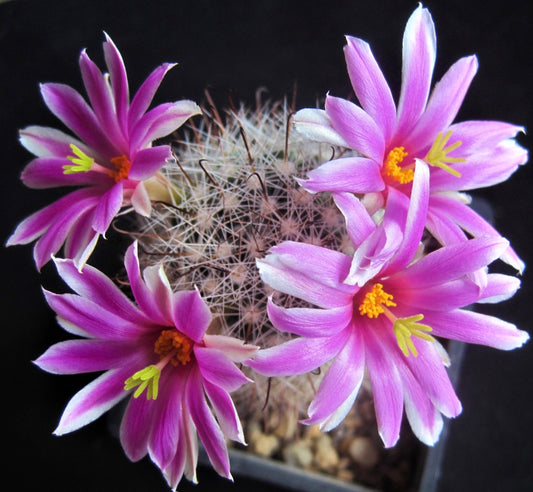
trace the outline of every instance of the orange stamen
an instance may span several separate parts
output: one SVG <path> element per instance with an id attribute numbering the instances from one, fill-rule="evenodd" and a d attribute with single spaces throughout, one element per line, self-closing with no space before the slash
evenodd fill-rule
<path id="1" fill-rule="evenodd" d="M 174 366 L 185 365 L 191 360 L 191 354 L 194 344 L 194 342 L 189 338 L 175 329 L 168 329 L 162 331 L 154 346 L 154 351 L 159 355 L 161 359 L 172 353 L 170 361 Z"/>
<path id="2" fill-rule="evenodd" d="M 396 306 L 396 302 L 393 302 L 393 296 L 383 290 L 383 284 L 377 283 L 373 285 L 371 290 L 366 293 L 364 298 L 358 308 L 361 315 L 365 315 L 371 318 L 376 318 L 381 314 L 385 312 L 384 306 Z"/>
<path id="3" fill-rule="evenodd" d="M 128 178 L 129 172 L 131 167 L 131 163 L 125 155 L 121 155 L 111 159 L 111 163 L 116 167 L 116 171 L 112 172 L 112 176 L 117 183 L 122 180 Z"/>
<path id="4" fill-rule="evenodd" d="M 414 171 L 412 166 L 402 167 L 399 164 L 403 162 L 404 159 L 408 154 L 403 146 L 392 148 L 388 154 L 384 164 L 384 172 L 385 174 L 401 184 L 406 184 L 414 180 Z"/>

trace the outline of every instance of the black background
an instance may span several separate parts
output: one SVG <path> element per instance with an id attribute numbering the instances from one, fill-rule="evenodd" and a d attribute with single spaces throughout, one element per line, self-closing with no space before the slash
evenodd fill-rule
<path id="1" fill-rule="evenodd" d="M 101 44 L 104 30 L 110 34 L 125 58 L 133 91 L 155 66 L 165 61 L 179 61 L 179 65 L 166 77 L 156 102 L 189 98 L 203 103 L 206 87 L 223 107 L 230 89 L 235 100 L 253 104 L 257 87 L 265 86 L 274 101 L 292 92 L 297 82 L 297 107 L 312 106 L 329 91 L 336 96 L 348 96 L 350 89 L 342 52 L 343 34 L 351 34 L 368 40 L 396 95 L 400 83 L 401 38 L 405 22 L 417 4 L 413 1 L 210 1 L 16 0 L 0 4 L 0 145 L 2 173 L 2 242 L 10 235 L 18 222 L 62 193 L 25 189 L 17 177 L 30 156 L 18 143 L 16 130 L 30 124 L 59 125 L 41 101 L 37 82 L 52 81 L 68 83 L 82 90 L 77 61 L 80 50 L 86 47 L 90 56 L 102 67 Z M 125 457 L 118 442 L 109 435 L 105 417 L 70 436 L 55 437 L 51 434 L 67 401 L 91 376 L 55 376 L 44 373 L 30 363 L 53 342 L 66 338 L 43 299 L 39 286 L 58 287 L 52 268 L 45 267 L 40 275 L 34 268 L 30 245 L 2 249 L 2 371 L 2 422 L 8 459 L 4 464 L 3 480 L 12 490 L 99 491 L 164 491 L 168 489 L 156 468 L 147 459 L 134 465 Z M 532 343 L 510 354 L 483 347 L 468 347 L 457 391 L 463 403 L 464 413 L 450 424 L 450 434 L 439 491 L 529 491 L 533 483 L 533 405 L 531 396 L 533 363 Z M 424 2 L 431 11 L 437 27 L 438 53 L 435 75 L 439 79 L 450 64 L 460 57 L 476 52 L 481 66 L 457 119 L 500 119 L 533 128 L 531 100 L 532 79 L 531 8 L 527 0 L 501 2 L 437 0 Z M 496 227 L 509 239 L 527 263 L 531 264 L 531 198 L 532 172 L 530 164 L 519 170 L 508 182 L 478 193 L 493 203 Z M 489 311 L 530 331 L 532 286 L 527 269 L 522 288 L 515 298 Z M 197 488 L 183 481 L 179 490 L 260 490 L 260 486 L 237 476 L 235 486 L 200 468 Z M 117 240 L 112 237 L 100 249 L 95 260 L 118 267 Z M 530 137 L 519 136 L 520 143 L 531 149 Z"/>

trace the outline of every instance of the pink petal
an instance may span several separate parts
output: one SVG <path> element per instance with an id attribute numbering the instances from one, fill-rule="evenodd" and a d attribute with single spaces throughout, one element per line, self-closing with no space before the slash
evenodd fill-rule
<path id="1" fill-rule="evenodd" d="M 429 93 L 436 55 L 436 38 L 434 25 L 430 14 L 428 10 L 419 5 L 410 17 L 406 25 L 403 40 L 403 58 L 401 91 L 398 106 L 398 123 L 396 132 L 398 140 L 403 140 L 412 129 L 425 109 Z"/>
<path id="2" fill-rule="evenodd" d="M 67 208 L 51 222 L 46 230 L 41 237 L 36 243 L 34 249 L 34 260 L 39 270 L 61 247 L 70 234 L 73 228 L 77 227 L 78 221 L 88 214 L 92 216 L 95 207 L 97 203 L 94 198 L 90 197 L 73 204 L 71 208 Z M 70 199 L 74 193 L 71 193 Z"/>
<path id="3" fill-rule="evenodd" d="M 62 435 L 76 430 L 86 425 L 95 420 L 129 394 L 124 389 L 124 381 L 134 373 L 129 366 L 108 371 L 97 378 L 87 385 L 81 390 L 70 400 L 65 409 L 58 426 L 54 432 L 57 435 Z"/>
<path id="4" fill-rule="evenodd" d="M 318 306 L 326 308 L 343 306 L 349 303 L 357 288 L 341 284 L 349 270 L 350 258 L 340 253 L 320 247 L 307 244 L 286 241 L 271 249 L 271 253 L 257 263 L 262 280 L 276 290 L 295 296 Z"/>
<path id="5" fill-rule="evenodd" d="M 398 440 L 403 410 L 403 398 L 402 383 L 398 371 L 374 331 L 377 320 L 373 320 L 373 323 L 368 323 L 363 332 L 366 358 L 373 394 L 379 434 L 386 447 L 393 447 Z"/>
<path id="6" fill-rule="evenodd" d="M 203 347 L 196 345 L 194 351 L 202 377 L 214 385 L 218 386 L 226 391 L 230 392 L 234 391 L 244 384 L 250 381 L 235 365 L 229 358 L 219 351 L 215 349 Z"/>
<path id="7" fill-rule="evenodd" d="M 76 186 L 106 183 L 109 181 L 105 175 L 92 171 L 80 173 L 66 174 L 64 172 L 63 166 L 71 164 L 66 158 L 49 158 L 38 158 L 33 160 L 26 166 L 21 175 L 22 182 L 28 187 L 38 189 L 42 189 L 63 186 Z"/>
<path id="8" fill-rule="evenodd" d="M 46 104 L 52 113 L 57 117 L 81 139 L 85 142 L 99 154 L 108 159 L 116 156 L 122 153 L 118 148 L 111 143 L 103 131 L 93 111 L 87 104 L 79 93 L 72 88 L 64 84 L 48 83 L 46 84 L 41 84 L 41 90 L 42 96 Z"/>
<path id="9" fill-rule="evenodd" d="M 443 191 L 468 190 L 486 187 L 503 182 L 507 179 L 522 165 L 528 161 L 528 152 L 513 140 L 505 140 L 484 152 L 466 156 L 466 162 L 454 163 L 453 168 L 462 175 L 458 178 L 443 170 L 439 169 L 434 170 L 432 177 L 432 191 Z"/>
<path id="10" fill-rule="evenodd" d="M 54 128 L 38 126 L 30 126 L 19 131 L 19 139 L 21 144 L 30 152 L 39 157 L 47 157 L 64 158 L 69 155 L 72 155 L 72 150 L 70 146 L 72 143 L 86 154 L 90 155 L 93 151 L 78 139 L 59 130 Z M 98 156 L 91 156 L 96 158 Z"/>
<path id="11" fill-rule="evenodd" d="M 110 313 L 113 313 L 123 319 L 141 325 L 150 322 L 117 286 L 108 277 L 98 270 L 87 264 L 81 273 L 71 260 L 54 259 L 59 274 L 66 283 L 78 294 L 83 298 L 86 298 Z"/>
<path id="12" fill-rule="evenodd" d="M 143 397 L 137 398 L 130 398 L 121 423 L 120 430 L 120 440 L 123 448 L 128 458 L 132 461 L 138 461 L 144 457 L 148 451 L 148 441 L 152 420 L 152 413 L 155 405 L 154 402 Z"/>
<path id="13" fill-rule="evenodd" d="M 209 308 L 197 290 L 192 291 L 181 291 L 174 294 L 173 307 L 173 318 L 176 327 L 182 332 L 197 343 L 201 342 L 206 331 L 211 321 L 212 317 Z"/>
<path id="14" fill-rule="evenodd" d="M 355 248 L 360 246 L 363 241 L 376 229 L 376 225 L 365 207 L 361 201 L 351 193 L 334 193 L 333 196 L 335 203 L 343 215 L 345 219 L 346 226 L 348 234 Z"/>
<path id="15" fill-rule="evenodd" d="M 440 196 L 436 195 L 431 195 L 429 201 L 428 214 L 426 226 L 431 235 L 436 238 L 441 245 L 450 245 L 463 242 L 467 240 L 467 236 L 464 232 L 453 219 L 449 217 L 447 209 L 440 204 Z"/>
<path id="16" fill-rule="evenodd" d="M 92 227 L 94 211 L 94 209 L 89 209 L 84 214 L 79 217 L 77 221 L 71 229 L 64 245 L 64 254 L 66 258 L 71 258 L 78 269 L 82 269 L 89 257 L 92 253 L 100 236 Z"/>
<path id="17" fill-rule="evenodd" d="M 345 345 L 335 358 L 320 385 L 319 389 L 308 410 L 309 418 L 303 422 L 309 425 L 319 424 L 322 431 L 327 432 L 340 424 L 352 406 L 362 382 L 365 370 L 365 348 L 359 330 L 352 328 L 350 336 Z"/>
<path id="18" fill-rule="evenodd" d="M 325 110 L 306 108 L 300 110 L 294 114 L 291 120 L 294 124 L 296 131 L 306 138 L 316 141 L 326 143 L 339 147 L 349 147 L 349 145 L 339 133 L 334 129 L 331 121 Z"/>
<path id="19" fill-rule="evenodd" d="M 157 399 L 154 403 L 154 409 L 152 415 L 151 430 L 148 442 L 148 448 L 150 457 L 160 469 L 164 469 L 173 459 L 179 444 L 179 431 L 182 409 L 182 401 L 185 388 L 186 379 L 181 371 L 170 369 L 162 373 L 159 385 L 159 395 Z"/>
<path id="20" fill-rule="evenodd" d="M 349 147 L 357 151 L 363 155 L 381 164 L 383 158 L 386 144 L 382 130 L 374 121 L 371 116 L 362 109 L 350 101 L 327 95 L 325 108 L 334 128 L 349 145 Z"/>
<path id="21" fill-rule="evenodd" d="M 507 322 L 495 317 L 468 311 L 458 310 L 447 313 L 427 313 L 424 322 L 432 327 L 434 335 L 470 343 L 485 345 L 503 350 L 511 350 L 522 346 L 529 338 L 528 332 L 518 330 L 515 325 Z"/>
<path id="22" fill-rule="evenodd" d="M 117 341 L 124 341 L 131 340 L 148 333 L 151 327 L 148 323 L 133 322 L 123 318 L 111 311 L 106 310 L 102 305 L 87 298 L 72 294 L 57 294 L 44 290 L 44 294 L 47 301 L 50 306 L 57 314 L 62 319 L 80 328 L 92 338 Z"/>
<path id="23" fill-rule="evenodd" d="M 187 446 L 181 442 L 179 442 L 173 458 L 167 467 L 163 470 L 163 474 L 169 486 L 174 490 L 176 490 L 185 470 Z M 180 422 L 179 430 L 177 431 L 181 441 L 184 433 L 183 424 Z"/>
<path id="24" fill-rule="evenodd" d="M 409 207 L 405 223 L 405 227 L 402 240 L 397 252 L 387 269 L 387 274 L 391 274 L 395 271 L 402 269 L 410 263 L 414 257 L 418 249 L 425 227 L 428 209 L 429 193 L 430 189 L 429 184 L 429 169 L 426 163 L 417 159 Z M 393 190 L 389 190 L 389 201 Z M 387 201 L 387 208 L 392 207 Z"/>
<path id="25" fill-rule="evenodd" d="M 161 145 L 140 150 L 134 155 L 130 171 L 129 172 L 129 178 L 131 179 L 143 181 L 149 178 L 164 166 L 167 160 L 172 157 L 171 148 L 167 145 Z"/>
<path id="26" fill-rule="evenodd" d="M 308 173 L 307 179 L 298 179 L 299 184 L 308 191 L 313 193 L 323 191 L 336 191 L 341 192 L 364 193 L 382 191 L 385 185 L 381 176 L 379 164 L 375 161 L 362 157 L 346 157 L 333 160 L 325 163 Z"/>
<path id="27" fill-rule="evenodd" d="M 461 404 L 457 397 L 450 381 L 440 353 L 436 346 L 431 342 L 416 338 L 412 340 L 418 352 L 418 356 L 404 356 L 404 360 L 428 397 L 439 411 L 449 418 L 454 417 L 460 414 L 462 410 Z M 389 333 L 390 343 L 396 343 L 394 335 Z M 431 325 L 429 319 L 425 317 L 423 323 Z M 432 334 L 439 336 L 434 330 Z"/>
<path id="28" fill-rule="evenodd" d="M 354 253 L 349 274 L 345 278 L 344 283 L 361 287 L 385 269 L 398 250 L 403 238 L 403 232 L 407 207 L 409 200 L 402 194 L 394 189 L 389 190 L 388 204 L 382 223 L 361 243 Z"/>
<path id="29" fill-rule="evenodd" d="M 130 199 L 131 204 L 135 211 L 137 213 L 142 216 L 147 217 L 151 216 L 152 206 L 151 200 L 143 181 L 140 181 L 136 186 L 134 191 Z"/>
<path id="30" fill-rule="evenodd" d="M 401 376 L 404 387 L 405 412 L 411 427 L 414 433 L 420 441 L 429 446 L 433 446 L 438 440 L 443 428 L 443 420 L 441 414 L 428 397 L 421 386 L 409 370 L 403 362 L 396 365 L 400 371 Z"/>
<path id="31" fill-rule="evenodd" d="M 187 386 L 186 396 L 191 416 L 193 420 L 200 438 L 205 448 L 211 463 L 218 474 L 232 480 L 227 448 L 222 431 L 213 416 L 205 400 L 202 387 L 200 375 L 197 373 L 190 376 Z"/>
<path id="32" fill-rule="evenodd" d="M 352 303 L 340 307 L 327 309 L 299 308 L 295 308 L 285 309 L 274 304 L 269 297 L 267 308 L 269 318 L 275 328 L 283 332 L 294 334 L 306 337 L 327 337 L 335 335 L 345 328 L 350 323 L 353 313 L 353 307 Z"/>
<path id="33" fill-rule="evenodd" d="M 103 44 L 104 57 L 109 71 L 115 109 L 119 124 L 124 135 L 127 135 L 126 131 L 127 127 L 127 116 L 129 101 L 129 91 L 126 70 L 121 54 L 110 37 L 105 33 L 106 40 Z"/>
<path id="34" fill-rule="evenodd" d="M 447 311 L 454 309 L 461 308 L 479 301 L 481 290 L 479 286 L 471 280 L 467 278 L 463 278 L 431 286 L 425 286 L 422 288 L 414 288 L 407 284 L 403 287 L 396 290 L 389 287 L 386 291 L 392 294 L 395 299 L 401 299 L 400 304 L 408 306 L 416 312 L 424 311 L 428 309 L 432 311 Z"/>
<path id="35" fill-rule="evenodd" d="M 130 363 L 135 347 L 133 344 L 128 345 L 120 342 L 111 342 L 108 340 L 68 340 L 53 345 L 35 361 L 35 364 L 45 371 L 57 374 L 75 374 L 100 371 L 103 371 Z"/>
<path id="36" fill-rule="evenodd" d="M 470 84 L 478 69 L 478 62 L 476 56 L 469 56 L 461 59 L 451 66 L 444 76 L 434 87 L 426 109 L 413 130 L 405 141 L 405 146 L 411 148 L 413 153 L 419 152 L 431 145 L 439 132 L 444 131 L 454 120 L 459 110 Z M 463 155 L 464 147 L 460 147 L 459 154 Z M 456 135 L 452 133 L 454 140 Z"/>
<path id="37" fill-rule="evenodd" d="M 78 208 L 80 203 L 84 203 L 91 200 L 95 204 L 99 195 L 99 191 L 92 188 L 86 188 L 72 192 L 68 194 L 44 208 L 34 213 L 22 221 L 8 240 L 6 246 L 18 244 L 27 244 L 33 241 L 44 233 L 55 222 L 72 208 Z"/>
<path id="38" fill-rule="evenodd" d="M 187 479 L 196 484 L 198 483 L 196 473 L 196 469 L 198 458 L 199 447 L 197 434 L 195 426 L 190 414 L 190 410 L 185 400 L 182 418 L 182 446 L 185 452 L 184 461 L 184 468 L 183 472 Z"/>
<path id="39" fill-rule="evenodd" d="M 500 274 L 489 274 L 487 277 L 487 284 L 481 294 L 481 299 L 478 299 L 477 303 L 498 303 L 507 300 L 513 296 L 520 287 L 520 280 L 517 278 L 512 276 Z"/>
<path id="40" fill-rule="evenodd" d="M 230 439 L 245 445 L 245 438 L 240 420 L 232 400 L 228 393 L 218 386 L 204 380 L 203 384 L 210 401 L 218 422 L 225 436 Z"/>
<path id="41" fill-rule="evenodd" d="M 138 256 L 138 244 L 136 240 L 128 248 L 125 254 L 125 258 L 124 262 L 130 285 L 133 295 L 138 305 L 147 316 L 151 320 L 155 323 L 162 325 L 166 325 L 168 321 L 167 317 L 161 312 L 158 302 L 153 298 L 153 293 L 146 285 L 140 274 L 140 268 Z"/>
<path id="42" fill-rule="evenodd" d="M 189 409 L 184 402 L 182 416 L 179 431 L 180 440 L 173 461 L 162 471 L 170 487 L 176 489 L 183 475 L 194 484 L 198 483 L 196 473 L 196 469 L 198 458 L 198 441 L 196 429 L 190 415 Z"/>
<path id="43" fill-rule="evenodd" d="M 389 142 L 396 123 L 396 107 L 389 87 L 382 72 L 377 63 L 368 44 L 364 41 L 355 37 L 346 36 L 347 45 L 343 47 L 349 76 L 356 95 L 363 108 L 374 120 L 382 130 L 385 140 Z"/>
<path id="44" fill-rule="evenodd" d="M 143 271 L 143 279 L 153 301 L 157 305 L 157 309 L 165 322 L 161 324 L 174 327 L 175 323 L 173 316 L 174 305 L 172 288 L 164 271 L 162 264 L 146 267 Z"/>
<path id="45" fill-rule="evenodd" d="M 149 146 L 151 142 L 157 139 L 168 135 L 180 127 L 191 117 L 201 113 L 200 107 L 194 102 L 187 100 L 183 100 L 173 103 L 167 103 L 160 105 L 146 113 L 139 120 L 131 130 L 130 139 L 130 153 L 136 150 Z"/>
<path id="46" fill-rule="evenodd" d="M 451 197 L 439 196 L 433 196 L 430 202 L 433 213 L 437 211 L 442 214 L 445 210 L 446 215 L 458 225 L 474 237 L 483 236 L 501 237 L 497 230 L 470 207 Z M 525 264 L 518 256 L 514 250 L 510 246 L 501 254 L 501 259 L 512 266 L 521 273 L 525 268 Z"/>
<path id="47" fill-rule="evenodd" d="M 419 289 L 436 285 L 455 279 L 484 267 L 499 257 L 509 244 L 505 239 L 491 237 L 480 237 L 457 244 L 441 248 L 429 254 L 402 271 L 387 279 L 387 283 L 390 283 L 396 287 L 402 285 L 410 285 Z"/>
<path id="48" fill-rule="evenodd" d="M 345 344 L 350 332 L 349 328 L 332 337 L 310 338 L 298 338 L 274 347 L 259 351 L 254 358 L 245 364 L 249 366 L 259 373 L 268 376 L 284 376 L 302 374 L 313 370 L 335 357 Z"/>
<path id="49" fill-rule="evenodd" d="M 165 63 L 156 68 L 147 78 L 143 83 L 132 100 L 128 115 L 128 124 L 130 128 L 133 128 L 138 121 L 148 109 L 157 90 L 162 80 L 168 71 L 177 65 L 173 63 Z"/>
<path id="50" fill-rule="evenodd" d="M 489 154 L 501 143 L 507 140 L 512 139 L 520 133 L 526 133 L 523 127 L 504 122 L 496 121 L 481 121 L 471 120 L 454 124 L 449 127 L 453 135 L 461 144 L 460 149 L 462 154 L 466 155 L 470 155 L 479 153 L 484 154 Z"/>
<path id="51" fill-rule="evenodd" d="M 118 123 L 114 101 L 105 77 L 94 63 L 87 55 L 84 49 L 81 54 L 79 60 L 80 68 L 83 80 L 92 108 L 100 126 L 107 136 L 119 150 L 118 154 L 126 154 L 128 150 L 125 134 L 122 133 Z"/>
<path id="52" fill-rule="evenodd" d="M 120 210 L 123 204 L 123 181 L 121 180 L 104 193 L 101 197 L 95 210 L 93 225 L 94 230 L 104 236 L 111 222 L 116 216 Z"/>
<path id="53" fill-rule="evenodd" d="M 222 335 L 210 335 L 206 334 L 203 339 L 205 347 L 215 349 L 225 354 L 228 358 L 234 362 L 244 362 L 251 358 L 257 352 L 258 347 L 254 345 L 248 344 L 236 338 Z"/>

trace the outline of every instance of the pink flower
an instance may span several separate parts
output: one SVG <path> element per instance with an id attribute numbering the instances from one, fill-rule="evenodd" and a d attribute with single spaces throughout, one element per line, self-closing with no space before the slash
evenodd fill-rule
<path id="1" fill-rule="evenodd" d="M 162 104 L 147 111 L 157 89 L 166 73 L 175 64 L 164 64 L 155 69 L 142 85 L 130 103 L 127 76 L 122 57 L 107 34 L 103 48 L 109 75 L 102 73 L 83 50 L 79 62 L 83 80 L 90 104 L 74 89 L 64 84 L 48 83 L 40 85 L 44 101 L 53 114 L 77 136 L 72 136 L 54 128 L 31 126 L 20 132 L 20 142 L 36 156 L 23 171 L 22 180 L 28 186 L 34 188 L 47 188 L 59 186 L 83 186 L 25 219 L 8 240 L 7 245 L 26 244 L 38 239 L 34 249 L 34 258 L 39 269 L 64 245 L 64 253 L 81 268 L 92 252 L 100 235 L 104 236 L 112 220 L 123 207 L 131 206 L 140 214 L 149 216 L 151 208 L 150 196 L 144 184 L 172 157 L 170 145 L 152 146 L 153 141 L 169 134 L 178 128 L 190 117 L 201 112 L 194 102 L 186 100 Z"/>
<path id="2" fill-rule="evenodd" d="M 474 237 L 488 235 L 499 237 L 499 233 L 465 203 L 470 198 L 457 192 L 493 185 L 506 180 L 518 167 L 527 161 L 528 153 L 512 139 L 524 128 L 507 123 L 495 121 L 468 121 L 452 124 L 478 67 L 477 57 L 470 56 L 459 59 L 435 86 L 430 96 L 430 89 L 436 53 L 435 28 L 429 11 L 419 6 L 408 20 L 404 33 L 402 83 L 398 106 L 394 102 L 390 89 L 367 43 L 360 39 L 348 36 L 344 50 L 350 80 L 361 106 L 340 98 L 327 95 L 325 110 L 302 109 L 293 118 L 297 130 L 313 139 L 356 150 L 361 156 L 342 157 L 327 162 L 308 174 L 308 179 L 299 181 L 309 192 L 340 191 L 378 194 L 378 206 L 386 203 L 390 189 L 397 189 L 409 196 L 411 192 L 415 159 L 422 159 L 431 166 L 431 193 L 426 227 L 443 244 L 452 244 L 466 240 L 467 233 Z M 524 263 L 509 246 L 501 258 L 520 271 L 524 270 Z"/>
<path id="3" fill-rule="evenodd" d="M 342 421 L 356 399 L 366 369 L 372 386 L 379 432 L 386 447 L 393 446 L 397 442 L 404 407 L 411 426 L 419 439 L 430 446 L 437 441 L 442 427 L 442 415 L 453 418 L 461 412 L 461 406 L 444 368 L 449 362 L 445 351 L 434 336 L 487 345 L 507 350 L 519 347 L 528 339 L 528 335 L 511 324 L 494 317 L 461 309 L 475 302 L 495 302 L 512 296 L 519 286 L 517 278 L 499 274 L 488 274 L 486 286 L 481 288 L 468 277 L 470 273 L 484 267 L 501 255 L 508 245 L 506 240 L 496 237 L 479 237 L 439 249 L 421 257 L 419 250 L 428 205 L 429 187 L 429 171 L 423 161 L 417 161 L 411 200 L 393 187 L 389 190 L 389 204 L 381 224 L 376 226 L 359 200 L 350 193 L 334 193 L 335 200 L 347 220 L 348 233 L 357 248 L 353 258 L 328 249 L 303 243 L 285 242 L 273 248 L 265 258 L 257 261 L 262 279 L 276 290 L 307 302 L 314 307 L 283 308 L 269 299 L 268 312 L 272 324 L 279 330 L 296 335 L 294 339 L 279 346 L 260 351 L 248 364 L 258 372 L 267 376 L 282 376 L 305 373 L 332 362 L 308 410 L 307 424 L 319 424 L 324 431 L 332 429 Z"/>
<path id="4" fill-rule="evenodd" d="M 250 380 L 234 365 L 254 355 L 257 348 L 230 337 L 205 334 L 212 318 L 209 309 L 197 291 L 172 292 L 162 267 L 147 267 L 141 276 L 135 242 L 126 252 L 125 265 L 132 292 L 137 304 L 132 303 L 112 281 L 99 271 L 87 265 L 81 273 L 71 260 L 54 260 L 61 276 L 77 294 L 56 294 L 45 291 L 46 298 L 64 329 L 83 338 L 58 343 L 49 348 L 35 363 L 44 370 L 60 374 L 74 374 L 98 371 L 106 371 L 77 393 L 67 405 L 55 433 L 61 435 L 85 426 L 125 398 L 131 396 L 121 424 L 120 437 L 124 449 L 130 460 L 137 461 L 147 454 L 162 471 L 170 486 L 175 488 L 183 475 L 195 482 L 198 451 L 197 432 L 216 471 L 221 475 L 231 478 L 225 437 L 244 443 L 242 427 L 229 393 Z"/>

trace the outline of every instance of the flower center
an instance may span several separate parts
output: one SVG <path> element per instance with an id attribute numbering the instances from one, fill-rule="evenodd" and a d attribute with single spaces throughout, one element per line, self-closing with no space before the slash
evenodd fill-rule
<path id="1" fill-rule="evenodd" d="M 393 300 L 393 296 L 384 291 L 381 283 L 375 283 L 371 290 L 366 293 L 364 298 L 358 308 L 361 316 L 367 315 L 370 318 L 377 318 L 380 314 L 384 314 L 393 324 L 393 331 L 396 337 L 399 348 L 406 357 L 411 353 L 415 357 L 419 356 L 411 337 L 414 336 L 429 341 L 436 341 L 429 333 L 433 330 L 430 326 L 419 323 L 424 317 L 422 314 L 404 318 L 398 318 L 387 308 L 398 306 Z"/>
<path id="2" fill-rule="evenodd" d="M 438 167 L 457 177 L 461 177 L 461 173 L 451 167 L 449 164 L 465 162 L 466 158 L 454 157 L 448 155 L 462 145 L 462 141 L 457 141 L 450 145 L 446 146 L 452 134 L 451 129 L 445 134 L 439 132 L 432 146 L 426 155 L 423 160 L 433 167 Z M 393 148 L 388 154 L 385 160 L 383 171 L 384 175 L 389 177 L 401 184 L 407 184 L 414 180 L 414 162 L 403 166 L 400 165 L 408 154 L 403 146 L 399 146 Z"/>
<path id="3" fill-rule="evenodd" d="M 131 162 L 129 160 L 125 155 L 121 155 L 111 159 L 111 163 L 115 166 L 116 170 L 115 172 L 111 172 L 112 177 L 113 177 L 116 183 L 123 179 L 127 179 L 128 177 L 131 166 Z"/>
<path id="4" fill-rule="evenodd" d="M 175 329 L 168 329 L 162 331 L 154 345 L 154 352 L 160 356 L 160 362 L 154 365 L 150 365 L 138 371 L 125 381 L 124 390 L 126 391 L 137 387 L 133 397 L 137 398 L 147 389 L 146 395 L 147 401 L 151 399 L 156 400 L 158 395 L 158 385 L 162 369 L 170 362 L 173 366 L 186 365 L 191 359 L 191 354 L 194 344 L 194 342 L 186 336 Z"/>
<path id="5" fill-rule="evenodd" d="M 191 354 L 193 347 L 193 341 L 186 336 L 175 329 L 168 329 L 162 331 L 154 346 L 154 352 L 158 354 L 162 360 L 163 359 L 170 355 L 170 361 L 176 368 L 179 364 L 186 365 L 191 359 Z"/>
<path id="6" fill-rule="evenodd" d="M 73 164 L 62 165 L 63 174 L 67 175 L 81 172 L 96 171 L 101 172 L 108 175 L 114 179 L 116 183 L 128 177 L 131 166 L 130 160 L 124 155 L 115 157 L 110 160 L 116 170 L 109 169 L 94 162 L 94 159 L 86 154 L 74 144 L 69 144 L 73 154 L 65 157 Z"/>
<path id="7" fill-rule="evenodd" d="M 414 170 L 412 165 L 405 167 L 401 167 L 399 164 L 403 162 L 404 159 L 408 154 L 403 146 L 395 147 L 388 153 L 384 166 L 384 172 L 385 174 L 401 184 L 405 184 L 414 180 Z"/>
<path id="8" fill-rule="evenodd" d="M 359 306 L 359 311 L 362 316 L 365 315 L 371 318 L 376 318 L 381 314 L 385 312 L 384 306 L 396 306 L 396 304 L 393 300 L 393 295 L 386 293 L 383 289 L 383 284 L 377 283 L 373 285 L 371 290 L 367 292 L 363 300 Z"/>
<path id="9" fill-rule="evenodd" d="M 429 165 L 438 167 L 457 177 L 461 177 L 460 171 L 459 172 L 448 165 L 454 163 L 465 162 L 466 158 L 450 157 L 447 155 L 462 145 L 462 141 L 457 141 L 447 147 L 446 145 L 450 138 L 453 131 L 449 130 L 446 134 L 440 133 L 437 136 L 431 148 L 424 159 Z"/>

